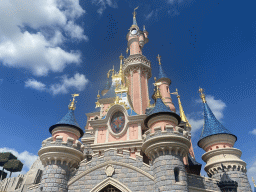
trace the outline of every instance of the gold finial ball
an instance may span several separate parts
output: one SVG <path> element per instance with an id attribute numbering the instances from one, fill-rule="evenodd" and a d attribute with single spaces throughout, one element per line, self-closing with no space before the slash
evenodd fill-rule
<path id="1" fill-rule="evenodd" d="M 199 92 L 202 93 L 203 93 L 204 90 L 201 88 L 199 88 Z"/>
<path id="2" fill-rule="evenodd" d="M 122 56 L 122 52 L 121 55 L 119 57 L 120 60 L 123 60 L 124 57 Z"/>

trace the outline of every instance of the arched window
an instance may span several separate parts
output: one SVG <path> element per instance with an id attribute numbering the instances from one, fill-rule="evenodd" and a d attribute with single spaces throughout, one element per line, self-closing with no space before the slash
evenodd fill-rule
<path id="1" fill-rule="evenodd" d="M 179 168 L 177 166 L 174 170 L 175 182 L 179 182 Z"/>

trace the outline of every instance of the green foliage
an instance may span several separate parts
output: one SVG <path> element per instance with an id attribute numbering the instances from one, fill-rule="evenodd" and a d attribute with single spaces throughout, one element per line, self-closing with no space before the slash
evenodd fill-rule
<path id="1" fill-rule="evenodd" d="M 23 163 L 21 161 L 14 159 L 13 160 L 9 160 L 8 162 L 4 164 L 3 168 L 11 172 L 19 172 L 21 171 L 23 167 Z"/>
<path id="2" fill-rule="evenodd" d="M 5 163 L 9 161 L 8 160 L 16 159 L 18 158 L 11 153 L 9 152 L 3 152 L 1 153 L 0 154 L 0 166 L 4 166 Z"/>

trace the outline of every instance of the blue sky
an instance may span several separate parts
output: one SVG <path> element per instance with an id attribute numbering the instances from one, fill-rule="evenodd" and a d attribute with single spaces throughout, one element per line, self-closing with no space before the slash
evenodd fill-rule
<path id="1" fill-rule="evenodd" d="M 237 0 L 231 2 L 222 0 L 203 1 L 191 0 L 160 0 L 156 1 L 126 0 L 122 1 L 106 0 L 79 1 L 75 0 L 50 0 L 46 1 L 34 0 L 19 1 L 15 0 L 5 0 L 0 2 L 0 66 L 0 151 L 12 150 L 25 164 L 22 174 L 27 171 L 36 157 L 42 141 L 50 136 L 48 131 L 49 127 L 59 121 L 67 112 L 72 93 L 79 93 L 77 100 L 76 118 L 80 126 L 84 127 L 86 123 L 85 113 L 94 111 L 97 92 L 103 88 L 105 84 L 107 71 L 114 65 L 117 70 L 119 63 L 119 57 L 121 53 L 126 57 L 126 35 L 132 23 L 132 13 L 134 8 L 138 6 L 137 15 L 137 22 L 141 30 L 144 24 L 149 34 L 149 43 L 144 46 L 143 53 L 151 62 L 153 77 L 158 74 L 157 54 L 161 55 L 163 68 L 172 81 L 171 88 L 173 92 L 178 88 L 184 110 L 192 126 L 193 142 L 197 160 L 204 165 L 201 155 L 205 152 L 196 145 L 201 132 L 203 123 L 202 106 L 198 91 L 199 86 L 205 89 L 208 102 L 216 116 L 226 128 L 238 137 L 235 147 L 243 151 L 242 158 L 247 164 L 249 180 L 253 175 L 256 179 L 256 148 L 255 144 L 256 132 L 255 103 L 256 93 L 255 85 L 256 57 L 256 32 L 255 1 L 249 0 L 245 3 Z M 149 92 L 153 91 L 153 78 L 149 80 Z M 173 101 L 177 109 L 177 99 L 173 94 Z"/>

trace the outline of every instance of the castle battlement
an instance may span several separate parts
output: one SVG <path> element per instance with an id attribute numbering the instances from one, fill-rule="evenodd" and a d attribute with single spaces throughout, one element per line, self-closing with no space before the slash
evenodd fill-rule
<path id="1" fill-rule="evenodd" d="M 43 147 L 54 146 L 61 146 L 70 147 L 80 151 L 83 152 L 84 148 L 84 145 L 78 140 L 75 141 L 73 138 L 69 137 L 67 137 L 67 141 L 65 141 L 63 140 L 63 136 L 57 136 L 56 138 L 54 137 L 50 137 L 43 141 L 42 144 L 42 149 Z"/>

